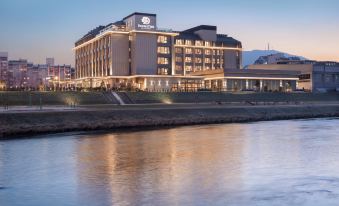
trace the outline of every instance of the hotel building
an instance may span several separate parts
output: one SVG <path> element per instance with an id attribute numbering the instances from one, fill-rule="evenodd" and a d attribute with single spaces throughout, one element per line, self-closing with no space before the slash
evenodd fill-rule
<path id="1" fill-rule="evenodd" d="M 133 13 L 120 21 L 96 28 L 89 32 L 75 43 L 76 86 L 86 88 L 104 87 L 109 88 L 131 88 L 149 91 L 195 91 L 203 88 L 217 90 L 236 90 L 251 89 L 251 86 L 262 90 L 266 84 L 278 85 L 272 89 L 283 88 L 286 82 L 293 89 L 298 75 L 292 72 L 270 72 L 256 71 L 248 72 L 242 69 L 242 46 L 241 42 L 224 34 L 218 34 L 216 26 L 201 25 L 181 32 L 158 28 L 156 14 L 140 13 Z"/>

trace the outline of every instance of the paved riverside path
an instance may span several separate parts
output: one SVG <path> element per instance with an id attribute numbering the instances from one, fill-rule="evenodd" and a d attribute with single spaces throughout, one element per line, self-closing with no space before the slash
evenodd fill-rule
<path id="1" fill-rule="evenodd" d="M 60 105 L 61 106 L 44 106 L 41 108 L 38 106 L 10 106 L 7 110 L 3 107 L 0 108 L 0 113 L 33 113 L 44 112 L 52 112 L 83 111 L 90 111 L 113 110 L 138 110 L 142 109 L 149 110 L 175 109 L 191 109 L 222 108 L 230 108 L 234 107 L 239 108 L 268 107 L 279 107 L 283 106 L 296 107 L 302 107 L 316 105 L 339 105 L 339 102 L 329 102 L 282 102 L 278 103 L 266 102 L 261 102 L 255 105 L 251 105 L 246 103 L 187 103 L 165 104 L 144 104 L 122 105 L 111 105 L 107 104 L 89 105 L 85 105 L 77 106 L 73 107 Z"/>

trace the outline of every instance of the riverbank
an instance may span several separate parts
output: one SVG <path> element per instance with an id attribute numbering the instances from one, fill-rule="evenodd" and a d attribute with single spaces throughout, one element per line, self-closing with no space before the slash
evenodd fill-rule
<path id="1" fill-rule="evenodd" d="M 82 107 L 77 109 L 45 110 L 10 111 L 0 114 L 0 139 L 8 139 L 14 137 L 34 135 L 39 134 L 75 131 L 87 131 L 153 127 L 176 126 L 202 124 L 227 123 L 279 120 L 290 119 L 333 117 L 339 117 L 339 103 L 318 103 L 316 104 L 288 105 L 254 105 L 256 106 L 240 105 L 195 104 L 173 105 L 144 105 L 103 107 L 99 108 L 93 107 Z"/>

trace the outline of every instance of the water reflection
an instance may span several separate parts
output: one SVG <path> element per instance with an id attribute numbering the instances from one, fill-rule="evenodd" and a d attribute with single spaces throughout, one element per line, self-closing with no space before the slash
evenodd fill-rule
<path id="1" fill-rule="evenodd" d="M 323 119 L 308 121 L 303 120 L 293 121 L 259 122 L 260 123 L 196 126 L 150 131 L 127 132 L 104 134 L 69 135 L 59 138 L 51 138 L 4 141 L 0 142 L 0 205 L 168 205 L 317 205 L 321 204 L 334 205 L 339 201 L 339 152 L 338 119 Z"/>
<path id="2" fill-rule="evenodd" d="M 229 189 L 240 186 L 240 171 L 243 139 L 238 138 L 242 135 L 239 126 L 235 126 L 227 128 L 207 126 L 203 127 L 195 127 L 192 136 L 192 130 L 182 128 L 179 134 L 176 129 L 109 135 L 102 135 L 95 138 L 91 137 L 82 137 L 78 144 L 77 150 L 79 187 L 83 189 L 82 193 L 89 193 L 88 188 L 97 190 L 96 188 L 110 189 L 110 193 L 103 191 L 99 193 L 113 198 L 111 203 L 123 204 L 126 199 L 133 205 L 135 204 L 160 201 L 165 204 L 170 205 L 180 204 L 178 199 L 186 198 L 189 202 L 193 197 L 191 192 L 198 189 L 201 193 L 220 187 Z M 217 175 L 226 179 L 216 179 Z M 196 174 L 205 174 L 201 176 Z"/>

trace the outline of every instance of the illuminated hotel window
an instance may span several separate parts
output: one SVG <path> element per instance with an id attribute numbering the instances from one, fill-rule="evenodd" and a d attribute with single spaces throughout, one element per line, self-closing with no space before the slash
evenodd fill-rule
<path id="1" fill-rule="evenodd" d="M 190 57 L 185 57 L 185 62 L 190 63 L 192 62 L 192 58 Z"/>
<path id="2" fill-rule="evenodd" d="M 168 41 L 168 37 L 166 36 L 158 36 L 158 43 L 167 43 Z"/>
<path id="3" fill-rule="evenodd" d="M 202 59 L 200 58 L 195 58 L 195 63 L 202 63 Z"/>
<path id="4" fill-rule="evenodd" d="M 210 49 L 206 49 L 205 51 L 205 55 L 211 55 L 211 50 Z"/>
<path id="5" fill-rule="evenodd" d="M 203 42 L 201 41 L 196 41 L 195 44 L 197 46 L 203 46 Z"/>
<path id="6" fill-rule="evenodd" d="M 182 62 L 183 58 L 182 60 L 182 57 L 176 57 L 175 60 L 177 62 Z"/>
<path id="7" fill-rule="evenodd" d="M 192 66 L 188 65 L 186 66 L 185 67 L 185 71 L 189 72 L 192 71 Z"/>
<path id="8" fill-rule="evenodd" d="M 180 39 L 177 39 L 176 42 L 177 45 L 183 45 L 184 44 L 184 40 Z"/>
<path id="9" fill-rule="evenodd" d="M 210 70 L 212 68 L 209 66 L 205 66 L 205 70 Z"/>
<path id="10" fill-rule="evenodd" d="M 202 49 L 195 49 L 195 54 L 202 54 Z"/>
<path id="11" fill-rule="evenodd" d="M 202 66 L 197 66 L 195 67 L 196 71 L 201 71 L 202 70 Z"/>
<path id="12" fill-rule="evenodd" d="M 158 68 L 158 75 L 168 75 L 168 68 Z"/>
<path id="13" fill-rule="evenodd" d="M 161 54 L 169 54 L 170 52 L 169 47 L 158 47 L 158 53 Z"/>
<path id="14" fill-rule="evenodd" d="M 209 58 L 205 58 L 205 63 L 211 63 L 211 59 Z"/>
<path id="15" fill-rule="evenodd" d="M 207 41 L 205 41 L 205 46 L 210 47 L 211 46 L 211 42 Z"/>
<path id="16" fill-rule="evenodd" d="M 192 41 L 190 40 L 186 40 L 186 45 L 192 45 Z"/>
<path id="17" fill-rule="evenodd" d="M 192 48 L 186 48 L 185 51 L 186 54 L 192 54 Z"/>
<path id="18" fill-rule="evenodd" d="M 169 63 L 168 58 L 160 57 L 158 57 L 158 64 L 167 65 Z"/>
<path id="19" fill-rule="evenodd" d="M 176 65 L 175 68 L 177 71 L 181 71 L 183 67 L 180 65 Z"/>
<path id="20" fill-rule="evenodd" d="M 179 54 L 183 53 L 183 48 L 175 48 L 175 52 Z"/>

